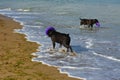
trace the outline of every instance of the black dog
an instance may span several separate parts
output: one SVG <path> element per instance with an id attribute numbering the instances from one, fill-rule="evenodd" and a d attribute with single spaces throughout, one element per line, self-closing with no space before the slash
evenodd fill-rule
<path id="1" fill-rule="evenodd" d="M 80 25 L 87 25 L 89 29 L 90 28 L 93 28 L 93 25 L 96 24 L 96 26 L 100 27 L 99 21 L 96 19 L 81 19 L 80 17 L 81 22 L 80 20 Z"/>
<path id="2" fill-rule="evenodd" d="M 70 44 L 71 38 L 70 40 L 69 34 L 66 34 L 58 32 L 52 27 L 48 27 L 50 28 L 47 28 L 46 33 L 50 38 L 51 36 L 51 38 L 53 45 L 53 50 L 55 47 L 55 43 L 59 43 L 61 48 L 62 45 L 67 48 L 67 52 L 68 52 L 70 48 L 71 52 L 73 52 L 72 48 L 71 48 Z"/>

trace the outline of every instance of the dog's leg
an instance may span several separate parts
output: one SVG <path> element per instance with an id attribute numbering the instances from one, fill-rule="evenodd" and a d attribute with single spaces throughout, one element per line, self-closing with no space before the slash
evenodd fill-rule
<path id="1" fill-rule="evenodd" d="M 73 52 L 72 47 L 66 44 L 64 45 L 67 49 L 67 51 L 68 53 L 70 48 L 71 52 Z"/>
<path id="2" fill-rule="evenodd" d="M 67 52 L 69 52 L 69 48 L 67 48 Z"/>
<path id="3" fill-rule="evenodd" d="M 91 27 L 93 27 L 93 24 L 91 24 Z"/>
<path id="4" fill-rule="evenodd" d="M 93 28 L 93 24 L 91 24 L 90 27 L 91 31 Z"/>
<path id="5" fill-rule="evenodd" d="M 65 43 L 63 43 L 63 46 L 67 48 L 67 52 L 69 52 L 69 45 L 68 45 Z"/>
<path id="6" fill-rule="evenodd" d="M 89 24 L 88 27 L 89 28 L 92 26 Z"/>
<path id="7" fill-rule="evenodd" d="M 67 51 L 68 53 L 70 48 L 71 52 L 73 52 L 73 51 L 71 46 L 70 46 L 68 48 L 67 46 Z"/>
<path id="8" fill-rule="evenodd" d="M 71 45 L 70 48 L 71 52 L 73 52 Z"/>
<path id="9" fill-rule="evenodd" d="M 63 47 L 62 46 L 61 42 L 59 48 Z"/>
<path id="10" fill-rule="evenodd" d="M 55 49 L 55 42 L 51 42 L 53 43 L 53 49 Z"/>

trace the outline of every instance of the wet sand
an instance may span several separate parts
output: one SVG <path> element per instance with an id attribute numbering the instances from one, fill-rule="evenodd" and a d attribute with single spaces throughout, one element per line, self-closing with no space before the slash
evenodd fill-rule
<path id="1" fill-rule="evenodd" d="M 60 72 L 54 67 L 50 67 L 39 62 L 33 62 L 30 60 L 34 57 L 31 54 L 34 52 L 36 52 L 39 45 L 37 43 L 33 42 L 26 41 L 25 36 L 25 35 L 17 33 L 14 32 L 14 29 L 19 29 L 23 27 L 19 24 L 21 23 L 16 22 L 12 19 L 2 15 L 0 15 L 0 80 L 79 80 L 81 79 L 72 78 L 65 74 L 60 74 Z"/>

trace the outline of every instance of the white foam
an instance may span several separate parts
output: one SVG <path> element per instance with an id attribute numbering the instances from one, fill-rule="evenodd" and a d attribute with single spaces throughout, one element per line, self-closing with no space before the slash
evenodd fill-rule
<path id="1" fill-rule="evenodd" d="M 93 51 L 93 54 L 98 56 L 106 58 L 111 60 L 120 62 L 120 59 L 118 59 L 112 56 L 108 56 L 100 54 L 97 53 Z"/>
<path id="2" fill-rule="evenodd" d="M 88 67 L 75 67 L 69 66 L 65 66 L 61 68 L 73 69 L 83 69 L 81 70 L 86 69 L 97 70 L 101 70 L 101 68 Z"/>
<path id="3" fill-rule="evenodd" d="M 13 20 L 20 23 L 20 25 L 22 25 L 23 27 L 24 23 L 24 22 L 21 21 L 14 18 Z"/>
<path id="4" fill-rule="evenodd" d="M 59 73 L 66 74 L 70 77 L 79 79 L 86 80 L 86 78 L 79 77 L 70 75 L 68 72 L 64 71 L 64 72 L 59 68 L 57 69 L 61 72 Z"/>
<path id="5" fill-rule="evenodd" d="M 3 10 L 6 11 L 11 11 L 11 8 L 5 8 L 0 10 L 3 11 Z"/>
<path id="6" fill-rule="evenodd" d="M 30 25 L 23 25 L 26 27 L 32 27 L 41 28 L 42 26 Z"/>
<path id="7" fill-rule="evenodd" d="M 17 9 L 17 11 L 22 11 L 27 12 L 31 10 L 29 9 Z"/>
<path id="8" fill-rule="evenodd" d="M 32 53 L 31 55 L 36 56 L 36 53 Z"/>
<path id="9" fill-rule="evenodd" d="M 32 60 L 30 61 L 37 62 L 41 62 L 43 64 L 51 67 L 52 66 L 53 67 L 57 67 L 58 69 L 58 66 L 53 66 L 44 62 L 45 61 L 34 60 L 37 58 L 32 58 Z"/>
<path id="10" fill-rule="evenodd" d="M 89 27 L 86 25 L 80 25 L 80 29 L 87 29 Z"/>
<path id="11" fill-rule="evenodd" d="M 92 41 L 93 43 L 93 40 L 92 39 L 88 39 L 86 43 L 87 44 L 86 48 L 91 48 L 93 45 Z"/>

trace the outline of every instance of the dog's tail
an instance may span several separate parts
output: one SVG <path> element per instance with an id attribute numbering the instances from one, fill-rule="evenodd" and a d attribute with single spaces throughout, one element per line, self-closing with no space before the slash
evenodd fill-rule
<path id="1" fill-rule="evenodd" d="M 69 34 L 66 34 L 66 36 L 69 36 Z"/>

